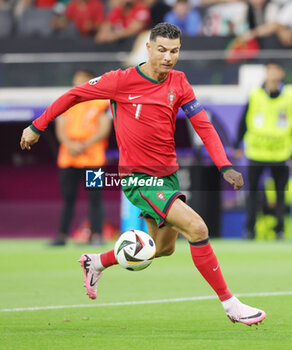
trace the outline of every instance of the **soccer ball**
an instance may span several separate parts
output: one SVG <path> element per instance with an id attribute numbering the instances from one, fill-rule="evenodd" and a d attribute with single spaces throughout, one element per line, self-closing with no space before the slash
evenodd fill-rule
<path id="1" fill-rule="evenodd" d="M 151 264 L 155 256 L 156 250 L 155 244 L 153 240 L 149 235 L 142 231 L 136 230 L 131 230 L 123 233 L 117 241 L 114 248 L 115 256 L 119 264 L 124 268 L 133 271 L 138 271 L 144 269 Z"/>

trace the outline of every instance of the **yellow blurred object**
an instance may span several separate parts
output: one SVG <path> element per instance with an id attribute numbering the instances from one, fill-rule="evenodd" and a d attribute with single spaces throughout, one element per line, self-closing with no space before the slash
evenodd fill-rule
<path id="1" fill-rule="evenodd" d="M 256 239 L 263 240 L 272 240 L 276 239 L 276 233 L 274 229 L 277 223 L 276 217 L 270 214 L 265 214 L 261 213 L 257 216 L 255 228 Z M 276 195 L 275 184 L 273 178 L 267 178 L 265 182 L 265 196 L 269 207 L 274 208 L 276 204 Z M 284 239 L 287 240 L 291 237 L 292 221 L 290 214 L 286 214 L 284 221 Z M 285 204 L 290 207 L 292 203 L 292 179 L 290 177 L 286 187 L 285 196 Z"/>

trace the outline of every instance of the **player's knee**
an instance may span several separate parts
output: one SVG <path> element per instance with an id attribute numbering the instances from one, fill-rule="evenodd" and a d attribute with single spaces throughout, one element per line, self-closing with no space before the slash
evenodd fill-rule
<path id="1" fill-rule="evenodd" d="M 158 257 L 165 256 L 169 256 L 173 254 L 175 250 L 175 247 L 173 246 L 169 247 L 162 247 L 157 249 L 156 252 L 156 256 Z"/>
<path id="2" fill-rule="evenodd" d="M 204 221 L 200 219 L 201 220 L 196 220 L 191 222 L 189 228 L 189 233 L 190 239 L 188 239 L 192 242 L 194 242 L 206 239 L 208 236 L 208 229 Z"/>

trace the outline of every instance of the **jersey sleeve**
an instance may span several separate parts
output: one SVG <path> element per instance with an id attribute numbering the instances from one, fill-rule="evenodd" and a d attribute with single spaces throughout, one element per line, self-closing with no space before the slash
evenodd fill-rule
<path id="1" fill-rule="evenodd" d="M 182 106 L 191 101 L 195 99 L 196 97 L 192 87 L 191 86 L 186 77 L 185 74 L 183 74 L 181 83 L 182 93 L 180 101 L 180 106 Z"/>
<path id="2" fill-rule="evenodd" d="M 182 83 L 184 93 L 180 103 L 180 105 L 191 123 L 194 129 L 201 139 L 209 154 L 211 158 L 219 170 L 220 172 L 223 168 L 227 167 L 232 166 L 231 162 L 227 158 L 224 148 L 217 132 L 212 124 L 209 120 L 205 111 L 203 107 L 196 98 L 196 97 L 191 86 L 184 75 Z"/>
<path id="3" fill-rule="evenodd" d="M 198 105 L 197 107 L 199 111 L 196 114 L 192 115 L 189 119 L 193 127 L 197 133 L 200 137 L 210 156 L 213 161 L 217 167 L 220 172 L 223 168 L 232 166 L 231 162 L 227 158 L 225 151 L 220 138 L 212 123 L 210 122 L 204 109 L 199 110 Z"/>
<path id="4" fill-rule="evenodd" d="M 35 128 L 40 132 L 45 130 L 50 122 L 76 104 L 87 101 L 91 100 L 100 99 L 114 99 L 117 90 L 119 75 L 121 70 L 109 72 L 99 77 L 95 78 L 84 84 L 73 88 L 61 96 L 50 105 L 43 114 L 32 123 Z"/>

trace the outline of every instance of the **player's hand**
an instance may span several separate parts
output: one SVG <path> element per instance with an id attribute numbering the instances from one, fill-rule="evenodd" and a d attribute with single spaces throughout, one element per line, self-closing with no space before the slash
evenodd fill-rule
<path id="1" fill-rule="evenodd" d="M 31 127 L 28 127 L 23 130 L 23 131 L 20 143 L 20 146 L 22 150 L 26 149 L 30 150 L 32 145 L 38 142 L 40 135 L 38 135 L 29 128 Z"/>
<path id="2" fill-rule="evenodd" d="M 230 169 L 223 173 L 223 175 L 224 179 L 233 186 L 234 190 L 238 190 L 241 189 L 244 184 L 243 178 L 241 173 L 238 172 L 233 169 Z"/>

